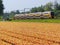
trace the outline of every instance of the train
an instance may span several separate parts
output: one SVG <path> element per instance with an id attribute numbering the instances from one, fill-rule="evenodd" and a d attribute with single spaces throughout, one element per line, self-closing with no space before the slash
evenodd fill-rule
<path id="1" fill-rule="evenodd" d="M 47 11 L 43 12 L 39 12 L 26 14 L 27 13 L 21 14 L 16 14 L 14 17 L 15 21 L 17 19 L 38 19 L 45 18 L 43 19 L 47 18 L 46 19 L 50 18 L 54 18 L 54 12 L 52 11 Z"/>

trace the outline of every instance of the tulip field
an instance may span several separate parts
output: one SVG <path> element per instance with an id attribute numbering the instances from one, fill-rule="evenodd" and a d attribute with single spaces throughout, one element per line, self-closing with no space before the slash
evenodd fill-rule
<path id="1" fill-rule="evenodd" d="M 0 45 L 60 45 L 60 23 L 46 23 L 34 22 L 36 23 L 32 22 L 0 22 Z"/>

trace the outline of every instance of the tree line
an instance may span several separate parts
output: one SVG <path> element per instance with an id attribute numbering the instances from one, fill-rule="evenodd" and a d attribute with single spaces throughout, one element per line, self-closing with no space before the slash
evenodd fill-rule
<path id="1" fill-rule="evenodd" d="M 40 7 L 35 7 L 30 10 L 32 12 L 40 12 L 49 11 L 53 11 L 55 13 L 55 17 L 58 18 L 60 18 L 60 5 L 56 0 L 53 4 L 53 2 L 49 2 L 44 5 L 38 6 Z"/>
<path id="2" fill-rule="evenodd" d="M 20 10 L 12 11 L 9 13 L 3 13 L 4 9 L 4 5 L 2 0 L 0 0 L 0 16 L 14 18 L 12 17 L 16 14 L 21 14 L 28 13 L 32 12 L 31 13 L 39 12 L 50 11 L 51 11 L 55 12 L 55 16 L 58 18 L 60 18 L 60 5 L 56 0 L 53 4 L 53 2 L 49 2 L 44 5 L 42 5 L 38 7 L 34 7 L 29 10 L 30 11 L 22 12 L 18 11 Z"/>
<path id="3" fill-rule="evenodd" d="M 56 0 L 53 4 L 53 2 L 49 2 L 44 5 L 42 5 L 38 7 L 34 7 L 29 10 L 30 11 L 23 12 L 19 12 L 19 10 L 14 11 L 16 12 L 12 11 L 11 13 L 15 14 L 19 14 L 23 13 L 21 14 L 27 13 L 31 13 L 40 12 L 49 11 L 53 11 L 55 13 L 55 17 L 60 18 L 60 2 L 59 4 Z"/>

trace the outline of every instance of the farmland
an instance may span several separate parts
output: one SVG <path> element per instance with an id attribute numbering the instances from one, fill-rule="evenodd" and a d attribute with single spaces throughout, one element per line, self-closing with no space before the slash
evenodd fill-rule
<path id="1" fill-rule="evenodd" d="M 32 22 L 0 22 L 0 45 L 60 45 L 60 23 L 42 23 L 34 22 L 36 23 Z"/>

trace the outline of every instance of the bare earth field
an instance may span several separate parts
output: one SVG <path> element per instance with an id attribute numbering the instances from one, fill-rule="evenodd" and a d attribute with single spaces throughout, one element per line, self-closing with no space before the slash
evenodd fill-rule
<path id="1" fill-rule="evenodd" d="M 40 23 L 34 22 L 36 23 L 30 22 L 31 23 L 27 22 L 0 22 L 0 45 L 60 45 L 60 23 Z"/>

